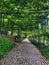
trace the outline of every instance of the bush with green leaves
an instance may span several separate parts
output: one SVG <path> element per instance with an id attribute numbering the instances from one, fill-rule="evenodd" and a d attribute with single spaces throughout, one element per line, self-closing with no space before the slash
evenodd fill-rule
<path id="1" fill-rule="evenodd" d="M 9 51 L 14 45 L 13 43 L 9 42 L 7 38 L 4 37 L 0 39 L 0 57 L 1 57 Z"/>
<path id="2" fill-rule="evenodd" d="M 49 41 L 46 40 L 47 39 L 43 40 L 42 39 L 40 40 L 44 42 L 41 43 L 42 42 L 38 43 L 35 39 L 33 41 L 33 37 L 29 37 L 29 39 L 33 45 L 34 44 L 36 46 L 44 57 L 49 60 L 49 43 L 48 45 Z M 43 38 L 43 37 L 42 36 L 42 38 Z M 45 42 L 46 41 L 46 44 Z"/>

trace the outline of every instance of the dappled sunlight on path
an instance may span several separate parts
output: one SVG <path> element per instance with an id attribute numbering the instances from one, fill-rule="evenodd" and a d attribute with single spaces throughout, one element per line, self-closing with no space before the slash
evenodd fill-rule
<path id="1" fill-rule="evenodd" d="M 22 42 L 32 43 L 27 39 L 29 38 L 25 38 Z"/>

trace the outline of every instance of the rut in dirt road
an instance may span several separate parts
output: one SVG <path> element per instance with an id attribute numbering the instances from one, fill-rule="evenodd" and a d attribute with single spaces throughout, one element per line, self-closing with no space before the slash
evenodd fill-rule
<path id="1" fill-rule="evenodd" d="M 22 43 L 20 43 L 20 45 L 18 47 L 16 46 L 3 58 L 2 59 L 1 61 L 0 59 L 0 65 L 49 65 L 49 61 L 46 61 L 44 57 L 40 54 L 39 50 L 32 44 L 31 43 L 26 37 L 25 41 L 24 39 Z M 18 43 L 18 44 L 19 44 L 19 43 Z"/>

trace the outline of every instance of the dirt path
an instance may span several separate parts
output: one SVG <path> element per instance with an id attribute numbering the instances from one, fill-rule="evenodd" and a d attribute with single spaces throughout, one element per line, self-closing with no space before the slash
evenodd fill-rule
<path id="1" fill-rule="evenodd" d="M 49 65 L 49 61 L 47 61 L 43 58 L 38 50 L 35 46 L 30 43 L 31 42 L 27 40 L 29 39 L 27 39 L 23 40 L 23 42 L 17 47 L 16 45 L 5 57 L 1 60 L 0 61 L 0 65 Z"/>

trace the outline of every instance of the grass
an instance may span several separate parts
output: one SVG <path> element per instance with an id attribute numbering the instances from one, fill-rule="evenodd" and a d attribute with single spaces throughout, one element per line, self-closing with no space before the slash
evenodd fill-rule
<path id="1" fill-rule="evenodd" d="M 10 50 L 10 49 L 15 45 L 13 44 L 7 40 L 8 39 L 4 37 L 0 39 L 0 58 Z"/>

